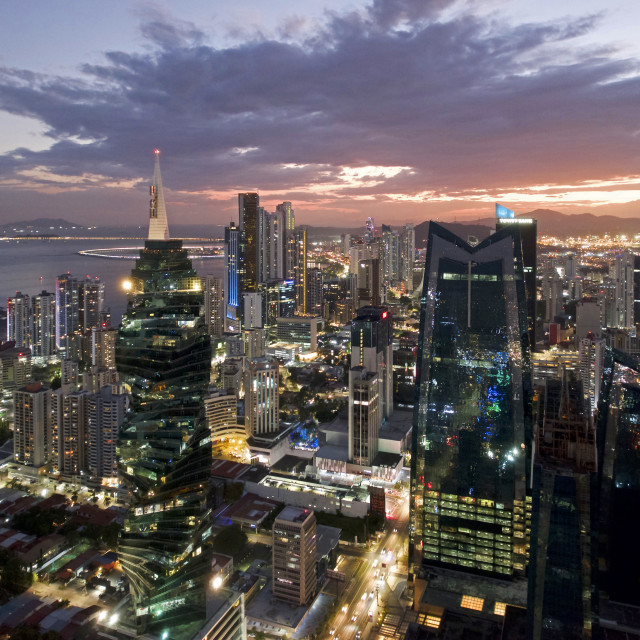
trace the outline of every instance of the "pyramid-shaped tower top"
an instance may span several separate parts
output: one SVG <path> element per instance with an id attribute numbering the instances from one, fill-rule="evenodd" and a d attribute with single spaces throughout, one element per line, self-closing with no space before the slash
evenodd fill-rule
<path id="1" fill-rule="evenodd" d="M 153 182 L 150 188 L 150 209 L 149 229 L 148 240 L 170 240 L 167 216 L 161 174 L 159 161 L 160 151 L 157 149 L 154 150 L 155 160 Z"/>

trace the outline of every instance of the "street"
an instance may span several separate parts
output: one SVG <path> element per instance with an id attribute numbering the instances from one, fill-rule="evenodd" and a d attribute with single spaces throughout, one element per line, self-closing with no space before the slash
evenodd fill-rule
<path id="1" fill-rule="evenodd" d="M 385 605 L 398 605 L 397 599 L 391 591 L 388 580 L 390 572 L 396 568 L 399 557 L 405 555 L 408 535 L 409 500 L 399 500 L 398 519 L 386 521 L 384 530 L 373 543 L 369 543 L 368 548 L 347 547 L 343 548 L 341 558 L 335 570 L 345 572 L 346 579 L 344 583 L 337 583 L 338 593 L 338 611 L 330 623 L 329 632 L 334 640 L 367 640 Z"/>

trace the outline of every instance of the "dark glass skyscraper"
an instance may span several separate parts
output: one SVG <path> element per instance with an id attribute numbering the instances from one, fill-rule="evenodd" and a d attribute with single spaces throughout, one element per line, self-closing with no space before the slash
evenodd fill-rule
<path id="1" fill-rule="evenodd" d="M 537 314 L 536 310 L 537 292 L 537 220 L 530 218 L 500 217 L 496 218 L 496 231 L 506 228 L 517 227 L 520 236 L 526 297 L 526 304 L 529 328 L 529 340 L 531 349 L 535 351 L 536 343 L 536 324 Z M 497 214 L 499 205 L 496 204 Z"/>
<path id="2" fill-rule="evenodd" d="M 237 226 L 232 222 L 225 229 L 225 242 L 224 246 L 226 286 L 226 297 L 227 313 L 232 313 L 233 318 L 237 317 L 237 309 L 240 305 L 240 298 L 242 285 L 241 280 L 241 275 L 239 271 L 240 265 L 240 232 Z"/>
<path id="3" fill-rule="evenodd" d="M 608 350 L 605 359 L 603 388 L 598 409 L 597 439 L 598 447 L 598 469 L 600 476 L 599 524 L 600 528 L 599 589 L 606 598 L 600 598 L 601 618 L 616 618 L 616 612 L 605 611 L 607 601 L 615 602 L 618 609 L 617 616 L 627 606 L 635 612 L 640 605 L 640 553 L 637 542 L 637 532 L 640 525 L 640 363 L 637 359 L 617 351 Z"/>
<path id="4" fill-rule="evenodd" d="M 563 372 L 563 380 L 547 379 L 544 387 L 537 390 L 537 417 L 532 486 L 532 514 L 528 601 L 528 627 L 532 638 L 538 640 L 577 640 L 590 637 L 593 624 L 597 548 L 594 532 L 597 528 L 596 489 L 596 457 L 595 434 L 584 398 L 581 381 L 570 379 L 568 372 Z"/>
<path id="5" fill-rule="evenodd" d="M 206 514 L 206 499 L 211 460 L 210 439 L 202 418 L 202 399 L 209 381 L 211 350 L 206 324 L 202 315 L 203 297 L 200 281 L 180 240 L 148 239 L 132 272 L 127 311 L 123 318 L 116 349 L 116 362 L 121 378 L 131 389 L 131 413 L 121 430 L 119 441 L 120 472 L 130 491 L 131 499 L 119 545 L 120 561 L 129 580 L 138 632 L 168 630 L 173 638 L 180 636 L 180 628 L 203 624 L 205 615 L 205 591 L 203 583 L 210 568 L 208 548 L 203 541 L 210 531 Z M 151 211 L 150 235 L 168 237 L 166 214 L 157 207 Z M 162 191 L 161 181 L 154 179 L 156 194 Z"/>
<path id="6" fill-rule="evenodd" d="M 257 285 L 260 280 L 260 259 L 261 241 L 260 234 L 259 197 L 258 193 L 238 193 L 239 213 L 240 245 L 240 255 L 242 278 L 240 294 L 257 291 Z"/>
<path id="7" fill-rule="evenodd" d="M 429 228 L 422 300 L 416 400 L 411 461 L 412 502 L 410 540 L 410 561 L 420 576 L 423 566 L 448 567 L 466 572 L 483 573 L 506 578 L 524 574 L 526 562 L 528 501 L 526 483 L 531 433 L 528 332 L 520 237 L 516 229 L 503 229 L 474 247 L 432 221 Z"/>

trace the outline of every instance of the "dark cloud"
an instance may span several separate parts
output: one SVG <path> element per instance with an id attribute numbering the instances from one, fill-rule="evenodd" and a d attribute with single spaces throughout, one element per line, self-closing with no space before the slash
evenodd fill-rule
<path id="1" fill-rule="evenodd" d="M 137 180 L 151 173 L 151 148 L 161 147 L 166 185 L 197 194 L 188 200 L 196 216 L 216 208 L 228 219 L 229 191 L 258 188 L 283 198 L 297 196 L 315 211 L 364 207 L 355 197 L 403 193 L 465 194 L 468 190 L 604 179 L 630 174 L 638 164 L 638 146 L 640 81 L 637 61 L 620 59 L 610 50 L 590 51 L 576 47 L 575 39 L 595 28 L 595 16 L 562 23 L 511 25 L 468 12 L 444 19 L 451 0 L 375 0 L 366 11 L 330 15 L 312 36 L 298 42 L 292 34 L 308 27 L 298 19 L 291 19 L 288 38 L 270 39 L 259 34 L 232 46 L 217 49 L 197 27 L 156 13 L 139 28 L 148 48 L 145 53 L 106 52 L 103 64 L 83 64 L 81 78 L 45 76 L 22 70 L 0 70 L 0 108 L 44 122 L 53 143 L 49 150 L 37 152 L 21 149 L 0 158 L 1 188 L 12 192 L 2 217 L 19 217 L 20 190 L 54 187 L 58 177 L 84 176 L 73 187 L 97 189 L 95 176 L 104 176 L 108 183 Z M 411 167 L 382 177 L 374 171 L 352 184 L 345 182 L 343 167 Z M 95 216 L 109 207 L 108 189 L 102 189 Z M 34 173 L 35 167 L 47 167 L 49 174 Z"/>

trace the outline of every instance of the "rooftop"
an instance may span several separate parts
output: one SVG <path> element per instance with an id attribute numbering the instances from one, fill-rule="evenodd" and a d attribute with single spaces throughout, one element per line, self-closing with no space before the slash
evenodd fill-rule
<path id="1" fill-rule="evenodd" d="M 276 508 L 280 503 L 274 500 L 264 498 L 252 493 L 247 493 L 229 507 L 222 515 L 224 517 L 252 524 L 258 524 L 264 520 L 268 514 Z"/>
<path id="2" fill-rule="evenodd" d="M 345 448 L 338 445 L 325 445 L 320 448 L 317 453 L 316 456 L 317 459 L 323 459 L 343 461 L 348 461 L 348 452 Z"/>
<path id="3" fill-rule="evenodd" d="M 308 509 L 287 505 L 279 514 L 276 520 L 279 521 L 283 520 L 284 521 L 298 523 L 304 522 L 313 512 Z"/>
<path id="4" fill-rule="evenodd" d="M 372 462 L 372 467 L 395 467 L 402 463 L 403 459 L 403 455 L 392 453 L 379 451 Z"/>
<path id="5" fill-rule="evenodd" d="M 306 467 L 312 463 L 312 459 L 306 458 L 302 458 L 292 455 L 286 455 L 271 466 L 271 470 L 281 473 L 292 474 L 301 474 L 305 473 Z"/>
<path id="6" fill-rule="evenodd" d="M 395 409 L 386 421 L 380 426 L 379 433 L 380 438 L 392 440 L 401 440 L 413 429 L 413 411 L 406 411 Z"/>
<path id="7" fill-rule="evenodd" d="M 425 567 L 428 574 L 427 585 L 421 601 L 441 606 L 449 610 L 460 610 L 462 595 L 483 599 L 482 612 L 492 614 L 496 602 L 526 607 L 527 601 L 527 579 L 515 580 L 503 580 L 482 575 L 476 575 L 444 568 Z"/>
<path id="8" fill-rule="evenodd" d="M 342 532 L 340 528 L 323 525 L 317 525 L 316 530 L 316 545 L 318 559 L 328 555 L 339 543 L 340 536 Z"/>
<path id="9" fill-rule="evenodd" d="M 211 467 L 211 475 L 217 477 L 229 480 L 237 480 L 250 469 L 250 465 L 245 464 L 228 460 L 214 458 Z"/>

